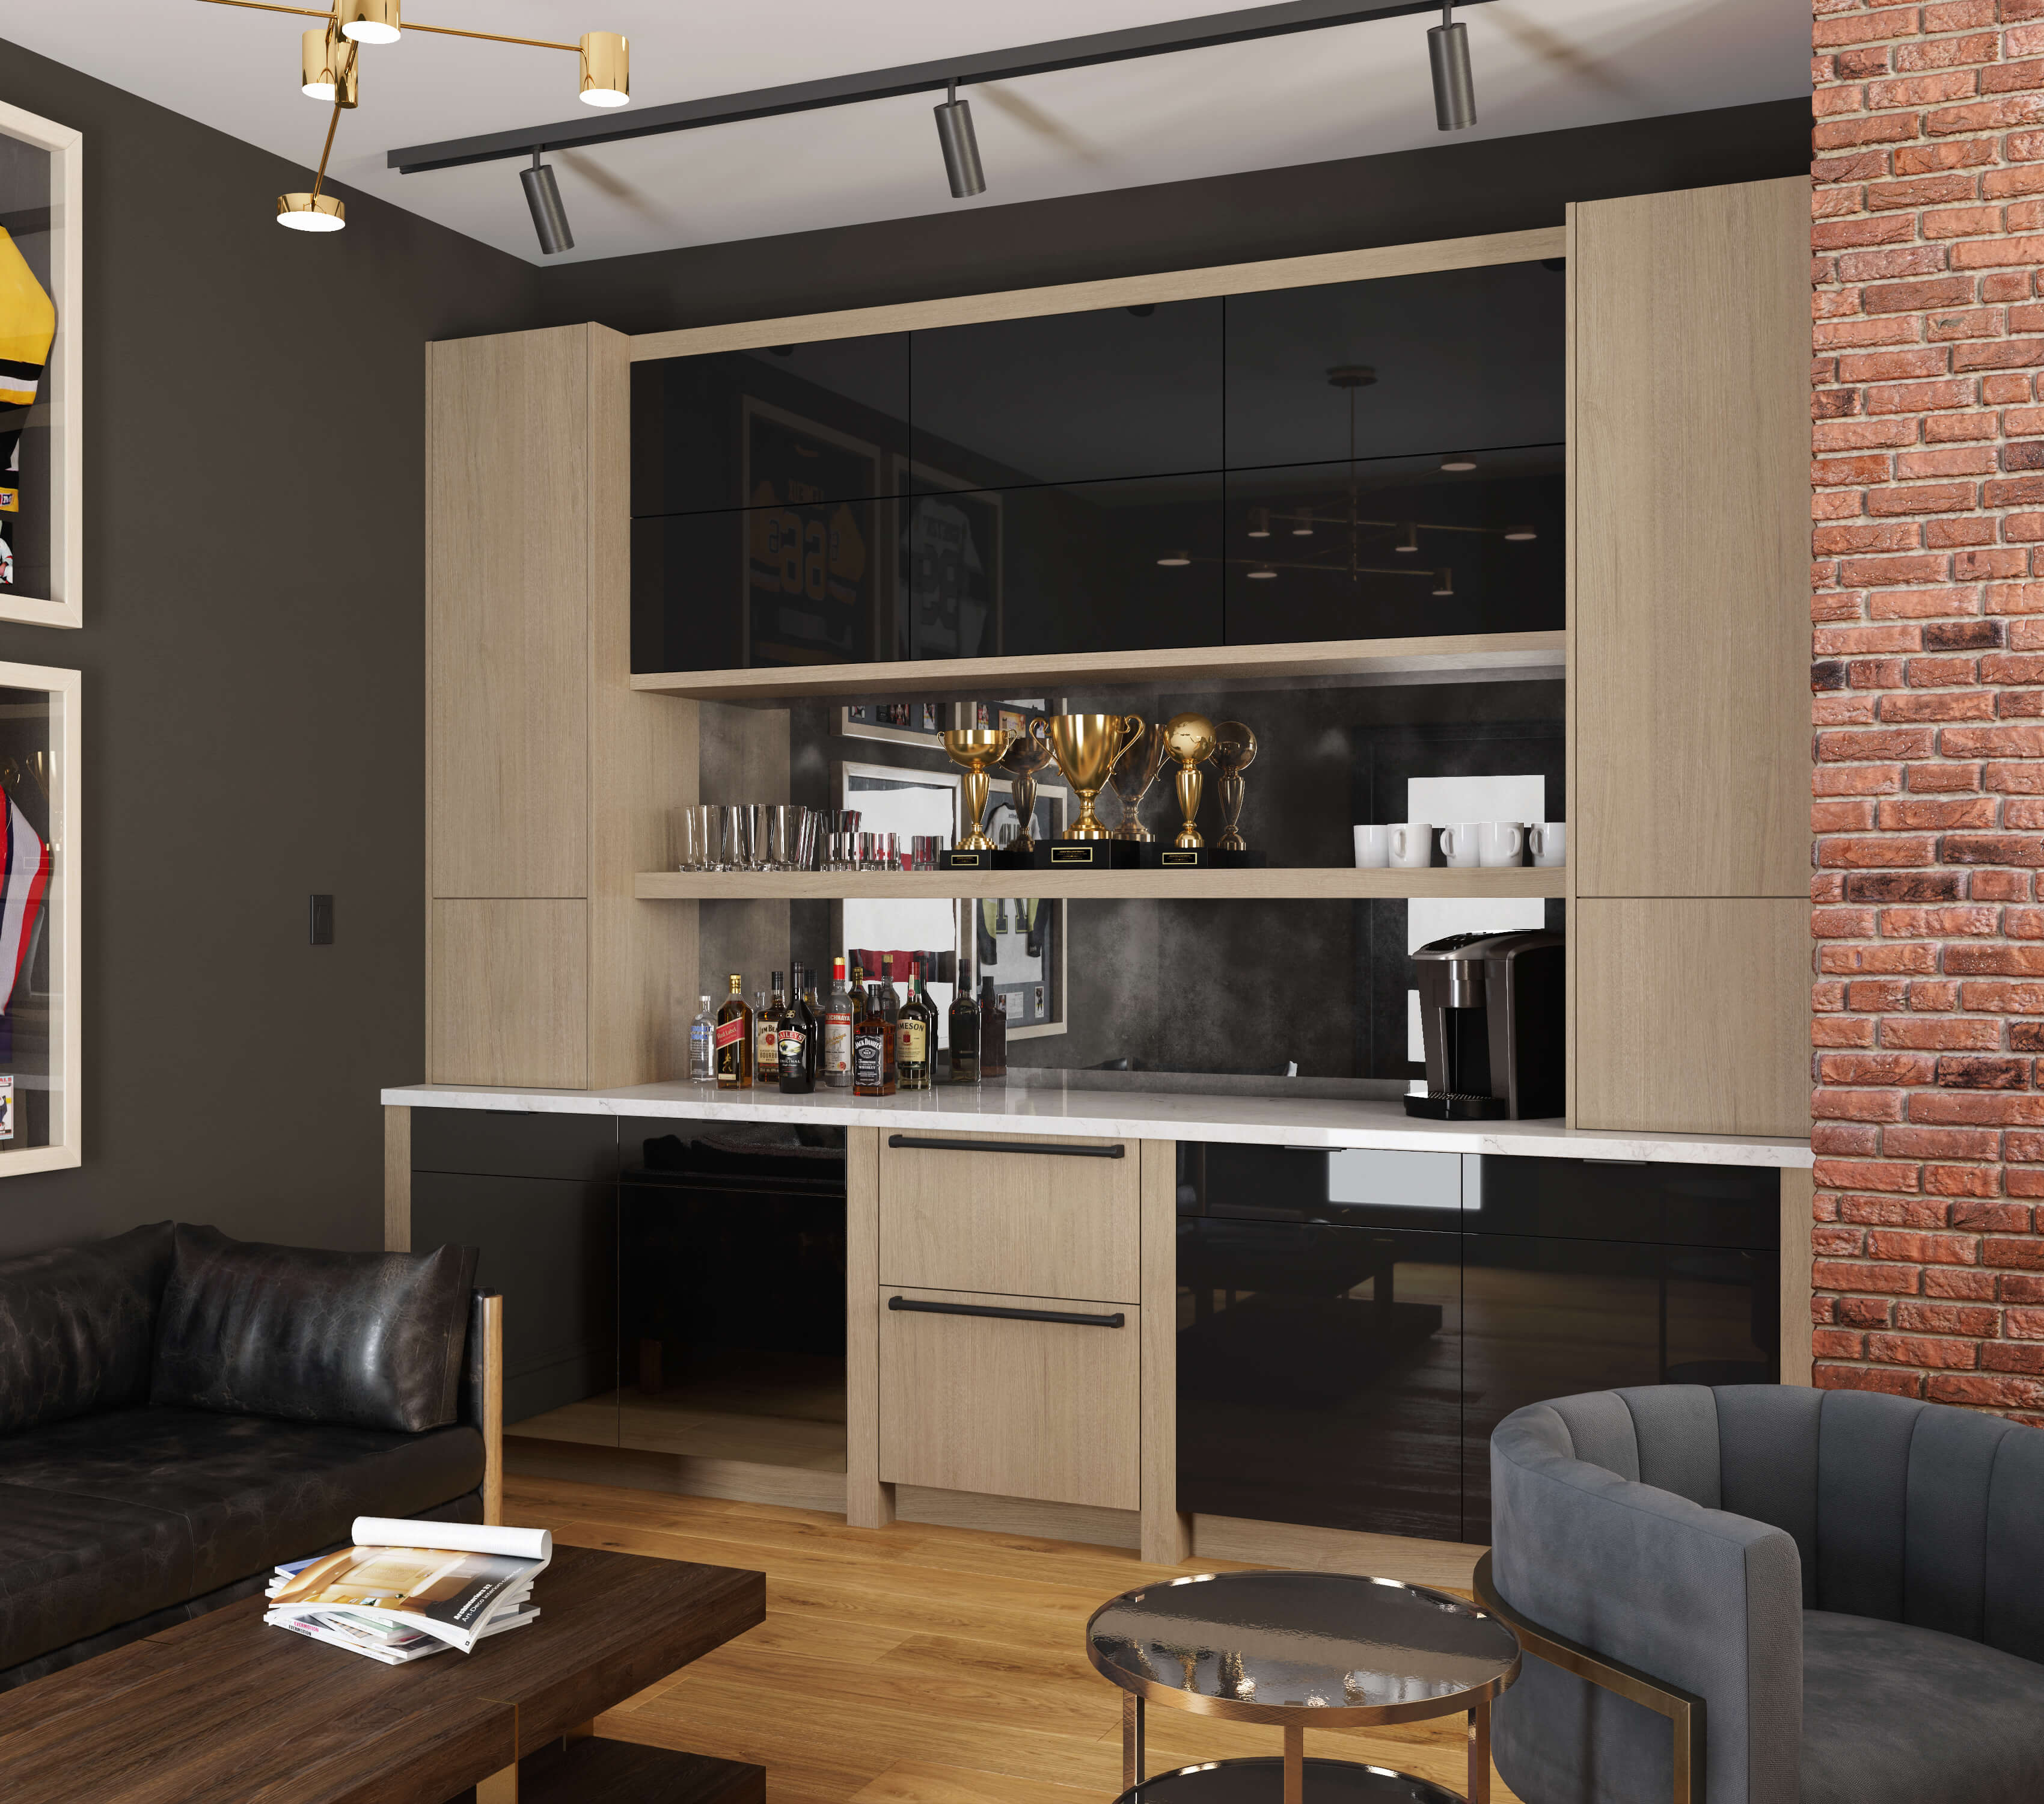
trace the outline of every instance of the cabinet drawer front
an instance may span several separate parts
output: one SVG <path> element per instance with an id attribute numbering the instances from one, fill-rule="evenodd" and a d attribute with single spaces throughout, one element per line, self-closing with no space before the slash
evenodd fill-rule
<path id="1" fill-rule="evenodd" d="M 1139 1143 L 1062 1137 L 888 1133 L 881 1141 L 880 1275 L 883 1283 L 1131 1303 L 1139 1296 Z"/>
<path id="2" fill-rule="evenodd" d="M 882 1480 L 949 1490 L 1128 1510 L 1139 1508 L 1140 1311 L 1089 1308 L 1063 1298 L 886 1287 L 880 1293 L 880 1456 Z M 1050 1321 L 978 1313 L 993 1309 L 1058 1317 Z M 889 1307 L 897 1297 L 916 1310 Z M 974 1314 L 926 1313 L 951 1307 Z M 1121 1326 L 1099 1325 L 1119 1315 Z"/>

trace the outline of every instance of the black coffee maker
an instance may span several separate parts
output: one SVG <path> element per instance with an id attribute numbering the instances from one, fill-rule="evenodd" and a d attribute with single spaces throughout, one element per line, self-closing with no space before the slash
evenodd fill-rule
<path id="1" fill-rule="evenodd" d="M 1565 936 L 1543 929 L 1500 933 L 1454 935 L 1424 945 L 1413 956 L 1419 990 L 1427 1091 L 1404 1098 L 1409 1115 L 1446 1120 L 1521 1119 L 1557 1117 L 1565 1114 Z"/>

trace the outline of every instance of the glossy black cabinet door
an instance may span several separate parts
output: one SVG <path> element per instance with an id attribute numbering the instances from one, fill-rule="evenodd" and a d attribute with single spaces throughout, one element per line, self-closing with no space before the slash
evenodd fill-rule
<path id="1" fill-rule="evenodd" d="M 1564 438 L 1564 273 L 1558 263 L 1532 262 L 1231 295 L 1226 302 L 1227 466 L 1231 469 L 1363 458 L 1480 452 L 1487 448 L 1560 443 Z"/>
<path id="2" fill-rule="evenodd" d="M 1226 640 L 1230 644 L 1555 629 L 1565 625 L 1562 447 L 1556 445 L 1481 456 L 1468 471 L 1443 471 L 1437 458 L 1399 458 L 1231 471 L 1226 479 Z"/>
<path id="3" fill-rule="evenodd" d="M 1179 1221 L 1178 1506 L 1184 1510 L 1349 1529 L 1457 1540 L 1462 1529 L 1462 1307 L 1459 1241 L 1453 1233 L 1187 1217 Z"/>
<path id="4" fill-rule="evenodd" d="M 1214 298 L 920 330 L 911 335 L 912 487 L 924 489 L 969 489 L 1132 478 L 1223 467 L 1222 302 Z"/>
<path id="5" fill-rule="evenodd" d="M 836 501 L 897 492 L 906 477 L 909 347 L 904 334 L 874 336 L 637 363 L 632 370 L 632 511 L 635 517 L 739 507 Z"/>

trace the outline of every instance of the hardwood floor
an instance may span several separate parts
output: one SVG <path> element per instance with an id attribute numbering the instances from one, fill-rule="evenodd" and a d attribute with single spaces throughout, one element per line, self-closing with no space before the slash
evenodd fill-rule
<path id="1" fill-rule="evenodd" d="M 515 1477 L 505 1484 L 505 1520 L 551 1529 L 562 1543 L 764 1570 L 769 1608 L 766 1622 L 598 1720 L 600 1734 L 764 1765 L 770 1804 L 1097 1804 L 1120 1788 L 1120 1693 L 1090 1671 L 1082 1648 L 1085 1621 L 1105 1598 L 1164 1572 L 1116 1549 L 901 1522 L 883 1531 L 851 1530 L 838 1517 L 760 1505 Z M 1461 1791 L 1466 1779 L 1463 1717 L 1381 1730 L 1315 1732 L 1307 1752 L 1400 1767 Z M 1281 1751 L 1277 1732 L 1155 1709 L 1149 1714 L 1151 1773 L 1200 1760 Z M 1242 1569 L 1208 1560 L 1182 1570 Z M 1493 1798 L 1517 1804 L 1500 1781 Z"/>

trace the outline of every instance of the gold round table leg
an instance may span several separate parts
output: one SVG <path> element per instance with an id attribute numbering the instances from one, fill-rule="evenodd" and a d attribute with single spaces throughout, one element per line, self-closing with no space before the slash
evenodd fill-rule
<path id="1" fill-rule="evenodd" d="M 1283 1804 L 1303 1804 L 1303 1771 L 1304 1728 L 1288 1725 L 1284 1728 Z"/>
<path id="2" fill-rule="evenodd" d="M 1469 1779 L 1467 1795 L 1470 1804 L 1489 1804 L 1490 1794 L 1490 1701 L 1485 1698 L 1469 1711 Z"/>

